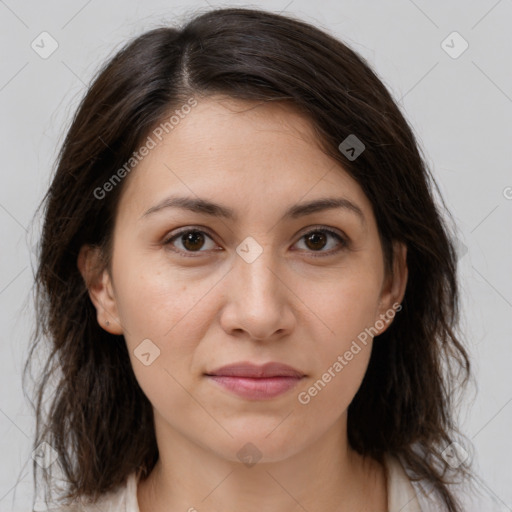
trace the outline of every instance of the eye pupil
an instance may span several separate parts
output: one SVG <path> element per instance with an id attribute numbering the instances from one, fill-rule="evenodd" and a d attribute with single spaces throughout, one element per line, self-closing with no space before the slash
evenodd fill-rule
<path id="1" fill-rule="evenodd" d="M 314 232 L 307 235 L 306 236 L 306 244 L 307 244 L 309 248 L 316 249 L 320 249 L 324 247 L 326 239 L 326 237 L 325 233 L 319 232 Z M 309 242 L 313 242 L 313 247 L 310 246 Z M 320 247 L 316 245 L 320 242 Z"/>
<path id="2" fill-rule="evenodd" d="M 183 235 L 182 238 L 183 245 L 187 250 L 191 250 L 200 249 L 204 241 L 204 237 L 201 232 L 197 231 L 190 231 Z M 195 245 L 199 239 L 199 246 Z M 192 243 L 192 246 L 189 244 Z"/>

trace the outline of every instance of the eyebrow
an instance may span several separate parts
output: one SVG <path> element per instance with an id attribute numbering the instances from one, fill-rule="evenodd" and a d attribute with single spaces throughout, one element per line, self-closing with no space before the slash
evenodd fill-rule
<path id="1" fill-rule="evenodd" d="M 196 198 L 172 196 L 167 198 L 145 211 L 141 218 L 148 216 L 163 209 L 170 208 L 178 208 L 205 215 L 237 221 L 238 217 L 233 209 L 202 198 Z M 351 201 L 345 198 L 337 197 L 328 197 L 314 200 L 307 202 L 294 205 L 287 210 L 283 215 L 280 220 L 295 219 L 315 213 L 332 209 L 342 209 L 354 213 L 359 219 L 363 225 L 367 222 L 361 208 Z"/>

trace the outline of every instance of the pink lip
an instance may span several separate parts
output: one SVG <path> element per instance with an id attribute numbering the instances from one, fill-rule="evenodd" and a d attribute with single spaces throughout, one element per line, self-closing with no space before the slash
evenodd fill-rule
<path id="1" fill-rule="evenodd" d="M 259 366 L 246 362 L 242 362 L 226 366 L 205 374 L 216 383 L 242 397 L 249 399 L 268 399 L 282 394 L 294 387 L 305 375 L 298 370 L 290 366 L 283 364 L 274 362 Z"/>

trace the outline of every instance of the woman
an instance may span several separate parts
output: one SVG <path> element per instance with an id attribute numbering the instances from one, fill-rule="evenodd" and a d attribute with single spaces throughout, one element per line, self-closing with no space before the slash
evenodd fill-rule
<path id="1" fill-rule="evenodd" d="M 36 448 L 43 446 L 59 463 L 34 463 L 34 475 L 42 466 L 49 489 L 57 483 L 51 472 L 58 466 L 64 480 L 62 510 L 125 510 L 132 512 L 183 510 L 313 510 L 391 512 L 429 510 L 466 511 L 451 484 L 469 477 L 469 457 L 455 431 L 451 399 L 454 390 L 469 377 L 470 362 L 457 332 L 458 292 L 454 246 L 431 193 L 435 183 L 421 157 L 413 133 L 383 84 L 361 57 L 335 38 L 299 20 L 258 10 L 231 8 L 210 11 L 191 20 L 183 29 L 159 28 L 137 37 L 103 67 L 81 103 L 62 147 L 55 176 L 45 199 L 45 218 L 37 280 L 38 327 L 32 352 L 44 333 L 50 338 L 52 351 L 38 387 Z M 41 406 L 51 373 L 60 372 L 46 418 Z"/>

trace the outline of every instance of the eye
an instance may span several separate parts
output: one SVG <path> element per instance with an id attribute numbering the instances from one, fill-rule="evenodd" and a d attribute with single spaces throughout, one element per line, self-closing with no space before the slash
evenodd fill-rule
<path id="1" fill-rule="evenodd" d="M 348 243 L 346 239 L 335 231 L 325 228 L 317 228 L 307 232 L 301 237 L 300 241 L 304 240 L 307 249 L 311 250 L 313 252 L 322 253 L 318 256 L 328 256 L 338 252 L 343 248 L 347 247 Z M 324 251 L 320 250 L 328 246 L 329 237 L 336 240 L 341 247 L 342 248 L 336 248 L 336 244 L 331 243 L 331 249 Z M 335 249 L 332 249 L 333 244 Z"/>
<path id="2" fill-rule="evenodd" d="M 193 256 L 193 253 L 198 253 L 214 249 L 215 243 L 211 237 L 205 231 L 195 228 L 189 227 L 174 234 L 162 243 L 166 246 L 170 246 L 171 249 L 186 256 Z M 316 228 L 305 233 L 300 239 L 305 241 L 306 249 L 312 252 L 321 253 L 319 256 L 328 256 L 338 252 L 344 248 L 348 247 L 348 242 L 343 236 L 332 230 L 325 228 Z M 331 243 L 331 249 L 324 251 L 323 249 L 329 245 L 329 238 L 334 239 L 340 247 L 336 248 L 336 243 Z M 212 242 L 213 246 L 208 247 L 203 251 L 201 249 L 205 248 L 205 243 L 208 239 Z M 176 247 L 175 243 L 181 244 L 181 247 Z"/>
<path id="3" fill-rule="evenodd" d="M 205 252 L 198 250 L 203 247 L 206 239 L 208 239 L 213 242 L 212 238 L 204 231 L 197 229 L 188 228 L 181 231 L 164 241 L 164 245 L 168 245 L 172 248 L 176 247 L 174 243 L 175 239 L 182 246 L 177 248 L 176 252 L 183 253 L 188 256 L 195 252 Z M 207 247 L 207 250 L 212 248 Z"/>

